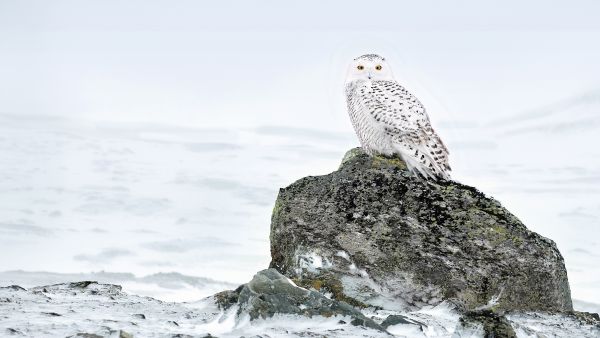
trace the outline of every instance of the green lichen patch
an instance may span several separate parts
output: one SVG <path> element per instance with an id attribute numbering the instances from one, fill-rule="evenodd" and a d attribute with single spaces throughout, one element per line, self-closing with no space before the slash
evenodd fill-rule
<path id="1" fill-rule="evenodd" d="M 308 289 L 312 289 L 324 294 L 331 293 L 331 298 L 338 301 L 342 301 L 357 308 L 366 308 L 371 306 L 353 298 L 344 293 L 344 287 L 341 281 L 333 274 L 328 274 L 316 276 L 311 276 L 308 278 L 297 278 L 293 280 L 297 285 Z"/>

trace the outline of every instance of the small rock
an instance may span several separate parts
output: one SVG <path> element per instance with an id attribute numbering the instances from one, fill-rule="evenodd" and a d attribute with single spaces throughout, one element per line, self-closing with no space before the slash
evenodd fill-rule
<path id="1" fill-rule="evenodd" d="M 600 326 L 600 316 L 598 313 L 582 312 L 577 311 L 573 311 L 566 314 L 577 319 L 583 323 L 589 324 L 592 325 Z"/>
<path id="2" fill-rule="evenodd" d="M 294 314 L 308 317 L 317 316 L 329 317 L 337 315 L 352 317 L 351 324 L 363 326 L 381 331 L 385 331 L 381 326 L 365 316 L 358 310 L 346 303 L 330 299 L 315 291 L 306 290 L 295 285 L 287 278 L 274 269 L 267 269 L 257 273 L 250 282 L 241 286 L 236 290 L 225 293 L 221 292 L 213 297 L 217 303 L 230 305 L 233 300 L 237 300 L 237 305 L 239 305 L 238 316 L 248 314 L 252 320 L 261 318 L 265 319 L 278 314 Z"/>
<path id="3" fill-rule="evenodd" d="M 481 311 L 472 311 L 464 314 L 460 319 L 458 326 L 453 334 L 452 338 L 463 338 L 480 336 L 486 338 L 517 338 L 516 334 L 508 320 L 502 315 L 500 315 L 489 310 L 485 310 Z"/>
<path id="4" fill-rule="evenodd" d="M 74 337 L 83 338 L 103 338 L 103 336 L 91 333 L 78 333 L 72 336 L 66 337 L 69 338 L 76 338 Z"/>
<path id="5" fill-rule="evenodd" d="M 229 309 L 232 305 L 237 304 L 239 295 L 243 286 L 243 285 L 234 290 L 229 290 L 223 291 L 218 293 L 213 296 L 216 302 L 220 309 L 224 309 L 225 310 Z"/>
<path id="6" fill-rule="evenodd" d="M 6 334 L 9 335 L 25 335 L 22 332 L 16 329 L 10 328 L 6 328 L 5 331 Z"/>
<path id="7" fill-rule="evenodd" d="M 27 291 L 26 289 L 20 286 L 16 285 L 9 285 L 11 286 L 1 287 L 0 288 L 1 289 L 16 291 Z"/>
<path id="8" fill-rule="evenodd" d="M 85 288 L 92 284 L 96 284 L 98 282 L 94 281 L 82 281 L 78 282 L 75 282 L 69 283 L 69 287 L 74 288 Z"/>
<path id="9" fill-rule="evenodd" d="M 133 317 L 140 319 L 146 319 L 146 316 L 143 314 L 133 314 Z"/>
<path id="10" fill-rule="evenodd" d="M 133 338 L 133 335 L 125 331 L 121 330 L 119 330 L 118 333 L 118 337 L 121 338 Z"/>
<path id="11" fill-rule="evenodd" d="M 416 325 L 418 325 L 422 327 L 426 327 L 427 326 L 423 323 L 416 321 L 404 316 L 400 315 L 389 315 L 381 324 L 381 326 L 387 329 L 389 326 L 401 324 Z"/>

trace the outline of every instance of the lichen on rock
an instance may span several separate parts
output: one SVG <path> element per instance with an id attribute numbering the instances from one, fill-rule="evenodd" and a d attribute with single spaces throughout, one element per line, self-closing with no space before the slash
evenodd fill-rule
<path id="1" fill-rule="evenodd" d="M 271 266 L 300 285 L 331 296 L 335 299 L 360 307 L 371 306 L 389 309 L 416 309 L 448 300 L 465 310 L 487 307 L 495 310 L 559 311 L 572 310 L 570 291 L 563 259 L 554 242 L 531 231 L 496 201 L 474 188 L 452 181 L 425 181 L 412 175 L 402 160 L 396 157 L 370 156 L 357 147 L 346 154 L 338 170 L 328 175 L 305 177 L 280 190 L 272 216 L 271 231 Z"/>

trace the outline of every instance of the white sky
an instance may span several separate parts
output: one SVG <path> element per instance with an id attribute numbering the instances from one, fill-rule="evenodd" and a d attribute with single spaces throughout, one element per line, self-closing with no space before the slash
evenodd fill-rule
<path id="1" fill-rule="evenodd" d="M 89 118 L 113 121 L 149 121 L 199 126 L 232 124 L 242 126 L 267 124 L 313 126 L 316 118 L 323 129 L 349 130 L 341 87 L 347 62 L 358 55 L 369 52 L 381 53 L 389 59 L 399 80 L 417 94 L 427 106 L 434 121 L 491 120 L 600 88 L 600 21 L 600 3 L 593 1 L 418 1 L 304 1 L 300 2 L 258 1 L 2 1 L 0 5 L 0 112 L 14 114 L 46 114 Z"/>

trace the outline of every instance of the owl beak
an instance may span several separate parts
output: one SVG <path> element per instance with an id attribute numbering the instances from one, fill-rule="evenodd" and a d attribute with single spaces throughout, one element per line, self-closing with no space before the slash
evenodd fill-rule
<path id="1" fill-rule="evenodd" d="M 372 73 L 370 72 L 368 72 L 368 79 L 371 80 L 372 78 Z"/>

